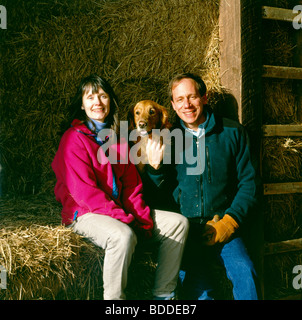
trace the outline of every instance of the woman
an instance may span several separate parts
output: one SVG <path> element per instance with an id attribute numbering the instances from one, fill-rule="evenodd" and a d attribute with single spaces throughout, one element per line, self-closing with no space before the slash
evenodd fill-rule
<path id="1" fill-rule="evenodd" d="M 100 146 L 105 142 L 99 138 L 102 130 L 110 128 L 118 134 L 118 124 L 117 120 L 118 108 L 117 101 L 114 93 L 107 81 L 96 75 L 92 75 L 82 80 L 72 104 L 74 112 L 72 125 L 63 135 L 52 165 L 57 178 L 55 189 L 56 199 L 63 204 L 62 215 L 62 223 L 73 228 L 75 232 L 84 236 L 105 250 L 103 276 L 104 300 L 126 299 L 124 290 L 127 284 L 127 273 L 137 241 L 137 233 L 160 243 L 157 267 L 153 292 L 155 299 L 168 299 L 174 296 L 181 259 L 188 230 L 188 220 L 179 214 L 165 211 L 155 210 L 151 212 L 149 207 L 145 204 L 142 195 L 142 183 L 136 168 L 132 163 L 100 161 L 108 156 Z M 127 141 L 119 141 L 111 144 L 109 151 L 116 152 L 119 159 L 124 156 L 128 149 Z"/>

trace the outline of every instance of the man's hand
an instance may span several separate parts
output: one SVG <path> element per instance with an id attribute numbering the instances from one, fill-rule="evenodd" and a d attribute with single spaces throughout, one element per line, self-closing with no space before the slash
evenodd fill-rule
<path id="1" fill-rule="evenodd" d="M 160 142 L 160 140 L 153 140 L 149 138 L 146 147 L 146 151 L 148 159 L 149 164 L 155 169 L 158 169 L 163 159 L 164 152 L 165 148 L 165 145 Z"/>
<path id="2" fill-rule="evenodd" d="M 232 217 L 227 214 L 220 220 L 219 219 L 218 214 L 214 216 L 213 220 L 207 222 L 205 226 L 205 233 L 204 231 L 203 236 L 205 239 L 205 244 L 211 246 L 217 243 L 223 243 L 227 242 L 234 233 L 238 227 L 239 227 L 237 223 Z"/>

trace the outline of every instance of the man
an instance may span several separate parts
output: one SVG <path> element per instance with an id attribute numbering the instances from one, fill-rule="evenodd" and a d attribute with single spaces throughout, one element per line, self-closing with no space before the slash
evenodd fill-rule
<path id="1" fill-rule="evenodd" d="M 178 203 L 181 213 L 190 220 L 190 231 L 183 260 L 183 270 L 179 273 L 182 285 L 182 299 L 212 299 L 212 293 L 214 285 L 211 275 L 213 258 L 218 259 L 226 269 L 227 276 L 232 282 L 234 299 L 243 300 L 258 299 L 257 290 L 257 276 L 252 262 L 243 243 L 240 232 L 257 203 L 256 173 L 251 158 L 247 133 L 239 123 L 216 115 L 207 106 L 206 86 L 203 81 L 198 75 L 188 73 L 178 75 L 171 80 L 169 89 L 172 106 L 178 117 L 178 122 L 176 127 L 181 129 L 187 141 L 190 137 L 195 161 L 195 171 L 188 171 L 193 168 L 191 158 L 185 155 L 189 146 L 184 144 L 183 155 L 176 160 L 173 167 L 177 184 L 173 191 L 174 200 Z M 149 158 L 148 175 L 150 179 L 159 189 L 163 187 L 163 193 L 169 184 L 174 185 L 171 168 L 167 170 L 167 165 L 163 165 L 155 171 L 152 161 L 152 152 L 159 147 L 151 143 L 148 150 Z"/>

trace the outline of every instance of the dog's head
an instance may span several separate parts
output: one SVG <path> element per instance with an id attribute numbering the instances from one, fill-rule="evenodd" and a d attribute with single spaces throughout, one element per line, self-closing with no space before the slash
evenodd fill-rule
<path id="1" fill-rule="evenodd" d="M 151 133 L 152 129 L 156 129 L 171 128 L 171 125 L 168 120 L 168 112 L 166 108 L 162 106 L 151 100 L 142 100 L 135 105 L 129 112 L 128 114 L 129 130 L 137 129 L 142 135 L 145 135 Z"/>

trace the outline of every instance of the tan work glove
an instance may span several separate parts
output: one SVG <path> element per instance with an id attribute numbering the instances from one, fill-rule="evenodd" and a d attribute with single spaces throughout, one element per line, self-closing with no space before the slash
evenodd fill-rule
<path id="1" fill-rule="evenodd" d="M 234 233 L 239 226 L 235 220 L 230 216 L 227 213 L 220 221 L 218 215 L 214 216 L 213 220 L 207 222 L 205 226 L 205 233 L 204 231 L 203 236 L 205 239 L 205 244 L 211 246 L 217 243 L 223 243 L 227 242 Z"/>

